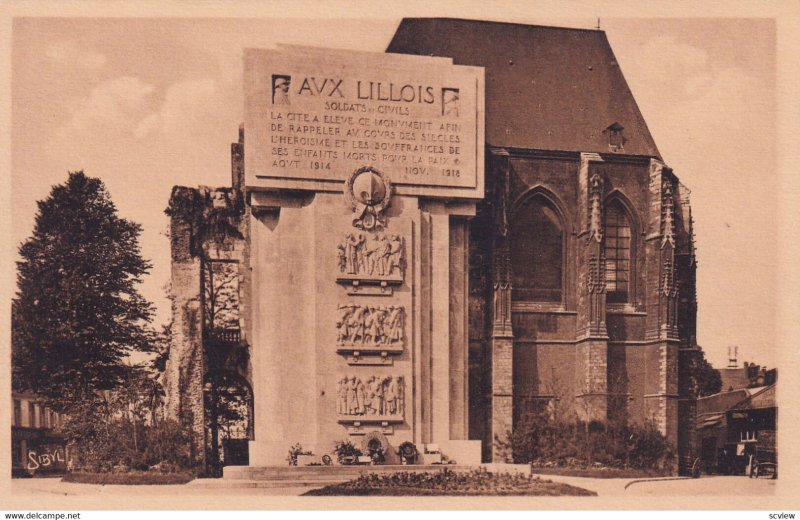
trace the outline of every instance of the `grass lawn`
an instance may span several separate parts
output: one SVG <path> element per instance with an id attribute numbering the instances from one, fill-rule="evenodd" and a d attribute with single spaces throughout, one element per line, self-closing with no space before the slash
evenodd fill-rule
<path id="1" fill-rule="evenodd" d="M 105 473 L 71 472 L 66 474 L 62 480 L 64 482 L 91 484 L 114 485 L 161 485 L 184 484 L 195 479 L 194 475 L 190 473 L 169 473 L 141 472 L 133 471 L 122 473 Z"/>
<path id="2" fill-rule="evenodd" d="M 354 480 L 308 491 L 304 496 L 462 496 L 509 495 L 528 496 L 596 496 L 595 492 L 573 486 L 541 479 L 535 476 L 499 474 L 478 470 L 470 472 L 454 472 L 449 470 L 419 473 L 400 472 L 382 475 L 363 475 Z"/>
<path id="3" fill-rule="evenodd" d="M 532 473 L 543 475 L 553 475 L 596 478 L 646 478 L 663 477 L 672 476 L 668 470 L 640 469 L 608 468 L 575 468 L 553 467 L 551 468 L 532 468 Z"/>

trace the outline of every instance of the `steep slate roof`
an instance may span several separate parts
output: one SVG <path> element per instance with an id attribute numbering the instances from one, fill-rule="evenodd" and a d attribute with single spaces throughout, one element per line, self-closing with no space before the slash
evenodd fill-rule
<path id="1" fill-rule="evenodd" d="M 617 63 L 604 32 L 596 30 L 573 29 L 445 18 L 405 18 L 400 24 L 386 52 L 451 57 L 455 64 L 482 66 L 486 68 L 486 142 L 492 146 L 566 151 L 609 152 L 608 137 L 602 132 L 615 122 L 623 125 L 626 140 L 623 154 L 661 157 Z"/>

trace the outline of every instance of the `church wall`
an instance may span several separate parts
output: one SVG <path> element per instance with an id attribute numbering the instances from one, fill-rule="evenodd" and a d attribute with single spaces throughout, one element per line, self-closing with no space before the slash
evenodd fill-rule
<path id="1" fill-rule="evenodd" d="M 666 324 L 668 308 L 657 293 L 662 287 L 665 252 L 661 247 L 662 198 L 660 189 L 653 193 L 653 181 L 660 188 L 661 176 L 654 181 L 650 158 L 608 154 L 594 157 L 590 172 L 600 172 L 603 179 L 602 196 L 603 204 L 619 199 L 629 215 L 632 235 L 631 290 L 627 303 L 606 303 L 604 316 L 608 339 L 580 341 L 585 311 L 578 305 L 584 290 L 586 253 L 588 213 L 581 205 L 587 204 L 586 185 L 580 182 L 580 162 L 576 154 L 527 150 L 507 150 L 493 155 L 495 162 L 489 169 L 487 199 L 478 206 L 478 216 L 472 224 L 473 248 L 480 249 L 471 253 L 470 288 L 470 317 L 471 367 L 476 367 L 492 355 L 491 342 L 486 337 L 486 317 L 482 313 L 491 311 L 492 281 L 486 269 L 495 265 L 486 258 L 486 247 L 497 253 L 496 244 L 484 238 L 496 234 L 498 208 L 502 206 L 502 187 L 497 186 L 505 168 L 508 176 L 508 224 L 511 229 L 516 224 L 514 210 L 532 193 L 545 193 L 558 209 L 564 228 L 564 291 L 561 303 L 512 301 L 513 355 L 513 420 L 518 421 L 530 401 L 558 395 L 557 410 L 562 417 L 586 416 L 581 409 L 600 406 L 601 415 L 590 413 L 589 417 L 614 419 L 621 418 L 640 425 L 652 420 L 674 444 L 678 441 L 678 366 L 677 345 L 661 336 L 662 323 Z M 474 370 L 470 375 L 470 384 L 481 388 L 470 390 L 471 410 L 480 408 L 485 421 L 482 426 L 474 416 L 470 421 L 472 438 L 490 439 L 492 414 L 479 404 L 490 400 L 491 384 L 484 373 Z M 589 388 L 605 388 L 607 408 L 593 395 L 575 398 Z M 676 277 L 693 283 L 693 273 L 687 274 L 687 262 L 681 259 Z M 685 225 L 677 229 L 677 241 L 692 242 Z M 686 342 L 694 324 L 682 325 L 681 330 Z M 681 323 L 693 315 L 694 309 L 683 310 Z M 692 300 L 693 292 L 687 292 L 684 301 Z M 512 240 L 509 244 L 512 256 L 515 245 Z M 507 163 L 502 162 L 502 153 L 507 153 Z"/>
<path id="2" fill-rule="evenodd" d="M 638 341 L 644 339 L 645 329 L 644 313 L 635 314 L 618 312 L 609 312 L 606 317 L 606 321 L 610 342 Z"/>
<path id="3" fill-rule="evenodd" d="M 540 312 L 515 312 L 513 316 L 513 324 L 516 339 L 520 341 L 539 340 L 544 341 L 566 339 L 572 340 L 575 336 L 576 318 L 575 313 L 538 311 Z"/>
<path id="4" fill-rule="evenodd" d="M 518 408 L 515 420 L 520 418 L 523 409 L 536 400 L 536 396 L 544 398 L 557 398 L 556 408 L 560 420 L 574 420 L 574 398 L 576 391 L 574 380 L 574 369 L 576 362 L 575 345 L 559 343 L 534 343 L 516 342 L 514 350 L 514 386 L 515 404 Z"/>

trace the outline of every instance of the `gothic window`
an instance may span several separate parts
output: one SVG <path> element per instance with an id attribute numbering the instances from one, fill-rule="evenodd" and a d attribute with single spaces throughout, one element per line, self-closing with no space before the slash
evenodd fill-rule
<path id="1" fill-rule="evenodd" d="M 18 427 L 22 426 L 21 413 L 21 402 L 18 400 L 13 400 L 13 406 L 14 420 L 13 425 Z"/>
<path id="2" fill-rule="evenodd" d="M 518 301 L 545 302 L 561 302 L 563 291 L 564 259 L 563 226 L 555 207 L 544 197 L 536 196 L 526 201 L 515 214 L 511 232 L 512 284 L 512 299 Z"/>
<path id="3" fill-rule="evenodd" d="M 628 303 L 631 284 L 631 258 L 632 238 L 630 220 L 625 209 L 619 201 L 614 200 L 607 205 L 605 215 L 605 236 L 604 249 L 606 264 L 606 287 L 609 303 Z"/>

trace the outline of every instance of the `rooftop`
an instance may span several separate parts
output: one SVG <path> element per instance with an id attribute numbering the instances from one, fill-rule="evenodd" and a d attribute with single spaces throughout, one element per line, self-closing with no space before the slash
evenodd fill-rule
<path id="1" fill-rule="evenodd" d="M 615 124 L 624 128 L 624 145 L 620 153 L 661 158 L 658 150 L 629 88 L 603 31 L 539 26 L 448 18 L 407 18 L 402 20 L 386 52 L 451 57 L 455 64 L 481 66 L 486 69 L 486 141 L 490 146 L 550 150 L 609 153 L 609 137 L 606 130 Z"/>

